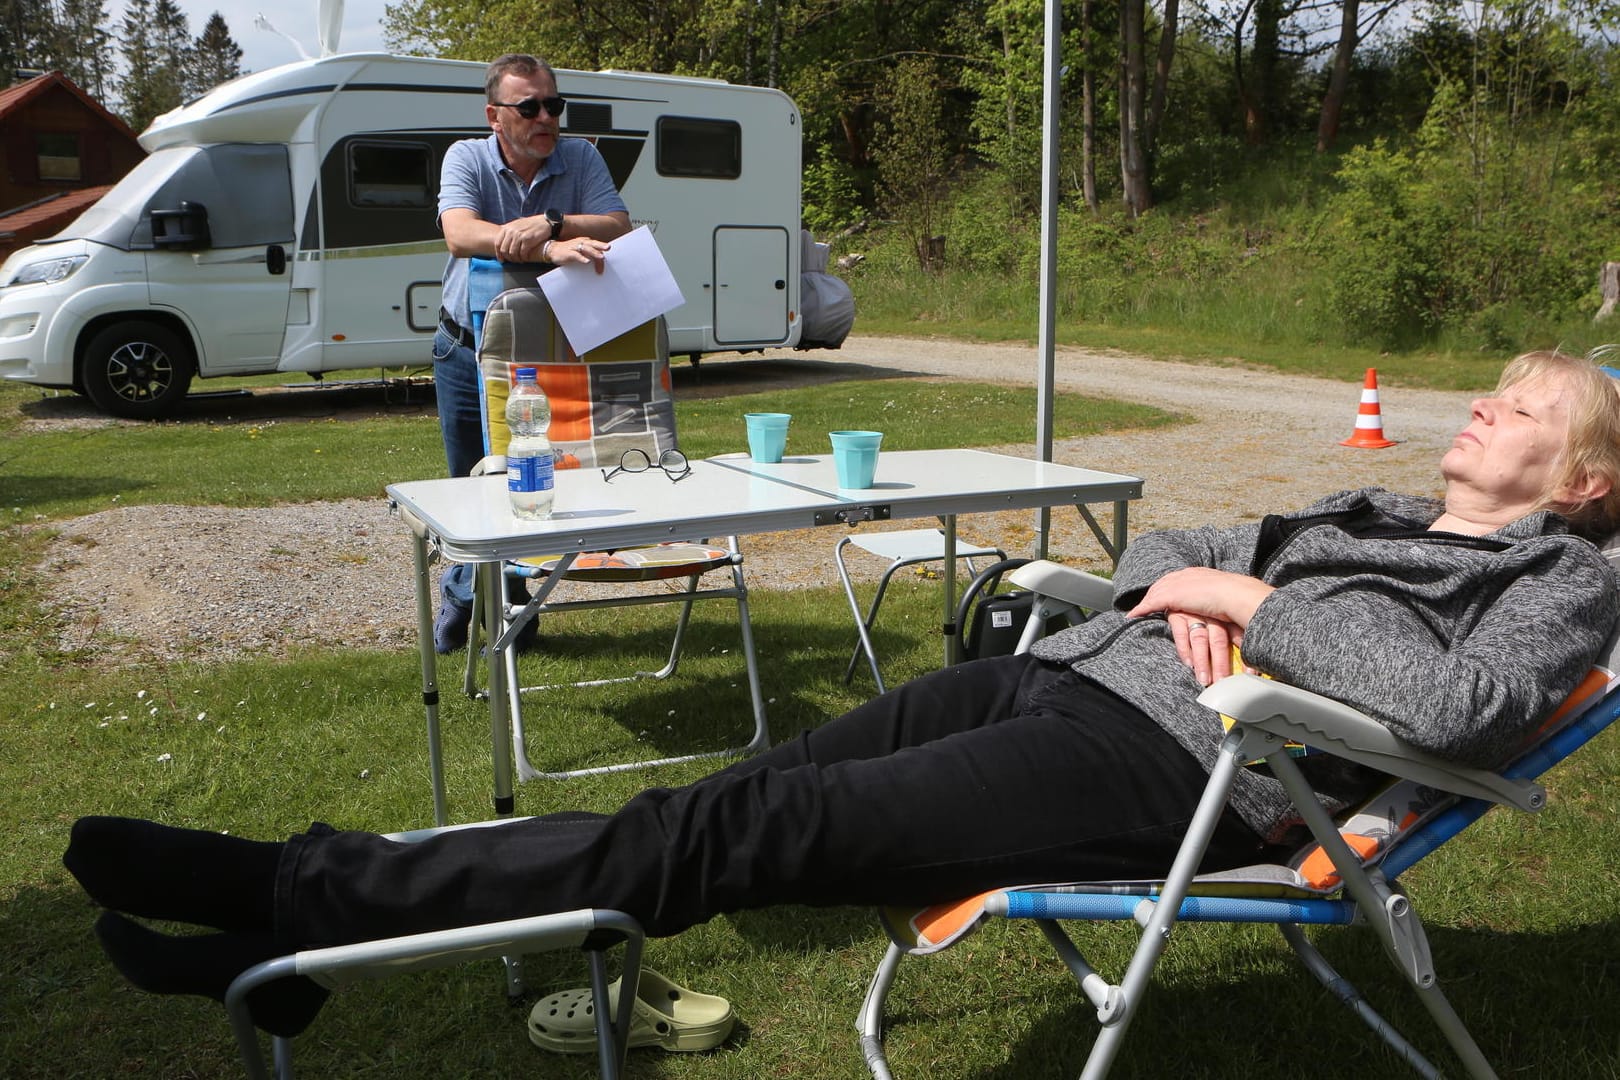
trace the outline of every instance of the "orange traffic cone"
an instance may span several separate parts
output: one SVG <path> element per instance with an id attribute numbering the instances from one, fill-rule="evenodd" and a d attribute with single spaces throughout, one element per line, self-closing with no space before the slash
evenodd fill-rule
<path id="1" fill-rule="evenodd" d="M 1378 395 L 1376 369 L 1368 368 L 1366 374 L 1355 429 L 1351 437 L 1341 441 L 1341 445 L 1359 448 L 1385 448 L 1396 444 L 1384 437 Z"/>

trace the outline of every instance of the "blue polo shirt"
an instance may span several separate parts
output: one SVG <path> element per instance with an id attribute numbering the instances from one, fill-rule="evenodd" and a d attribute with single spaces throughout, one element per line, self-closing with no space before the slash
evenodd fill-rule
<path id="1" fill-rule="evenodd" d="M 442 163 L 438 210 L 440 218 L 447 209 L 469 208 L 484 220 L 499 225 L 521 217 L 540 215 L 552 207 L 566 214 L 604 214 L 628 211 L 602 158 L 592 143 L 577 137 L 563 137 L 527 188 L 505 162 L 494 133 L 486 138 L 462 140 L 451 145 Z M 451 256 L 443 276 L 443 307 L 461 327 L 472 324 L 467 298 L 469 260 Z"/>

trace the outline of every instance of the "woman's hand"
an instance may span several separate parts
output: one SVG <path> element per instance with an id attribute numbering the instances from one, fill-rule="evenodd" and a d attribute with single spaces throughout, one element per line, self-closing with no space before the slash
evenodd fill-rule
<path id="1" fill-rule="evenodd" d="M 1179 657 L 1192 668 L 1200 685 L 1207 685 L 1231 673 L 1231 645 L 1241 645 L 1244 631 L 1253 613 L 1274 588 L 1254 577 L 1202 567 L 1189 567 L 1166 574 L 1152 584 L 1139 603 L 1126 614 L 1130 617 L 1161 613 L 1166 614 Z"/>
<path id="2" fill-rule="evenodd" d="M 1214 681 L 1232 674 L 1231 644 L 1241 644 L 1242 633 L 1241 629 L 1220 621 L 1180 612 L 1168 612 L 1167 617 L 1179 658 L 1191 668 L 1200 686 L 1210 686 Z"/>

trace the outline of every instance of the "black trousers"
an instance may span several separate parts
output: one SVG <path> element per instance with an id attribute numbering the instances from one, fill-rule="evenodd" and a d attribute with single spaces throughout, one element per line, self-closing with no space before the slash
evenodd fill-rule
<path id="1" fill-rule="evenodd" d="M 1156 875 L 1166 872 L 1207 778 L 1204 768 L 1151 720 L 1112 694 L 1065 668 L 1024 657 L 1000 657 L 939 671 L 887 693 L 820 727 L 687 786 L 645 790 L 612 815 L 558 814 L 509 825 L 448 833 L 417 844 L 399 844 L 369 833 L 316 831 L 292 838 L 278 866 L 276 915 L 279 943 L 288 949 L 327 945 L 588 907 L 624 910 L 655 936 L 673 934 L 722 913 L 779 904 L 836 905 L 921 904 L 951 900 L 1003 885 Z M 1228 811 L 1205 860 L 1205 870 L 1248 864 L 1262 857 L 1262 840 Z"/>

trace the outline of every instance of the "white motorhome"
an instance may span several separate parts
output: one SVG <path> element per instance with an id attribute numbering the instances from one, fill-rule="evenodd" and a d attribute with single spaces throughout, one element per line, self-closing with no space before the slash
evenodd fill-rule
<path id="1" fill-rule="evenodd" d="M 482 64 L 377 54 L 346 54 L 298 62 L 239 78 L 156 120 L 139 139 L 150 155 L 97 204 L 56 237 L 16 252 L 0 269 L 0 377 L 81 391 L 104 411 L 131 417 L 164 416 L 183 399 L 192 378 L 284 372 L 310 373 L 426 363 L 438 312 L 446 250 L 435 221 L 440 160 L 452 141 L 490 133 L 483 120 Z M 633 73 L 557 70 L 559 90 L 568 100 L 561 133 L 595 142 L 637 223 L 649 226 L 683 293 L 684 304 L 667 315 L 672 355 L 815 344 L 802 340 L 800 204 L 801 125 L 796 105 L 779 91 L 712 80 Z"/>

